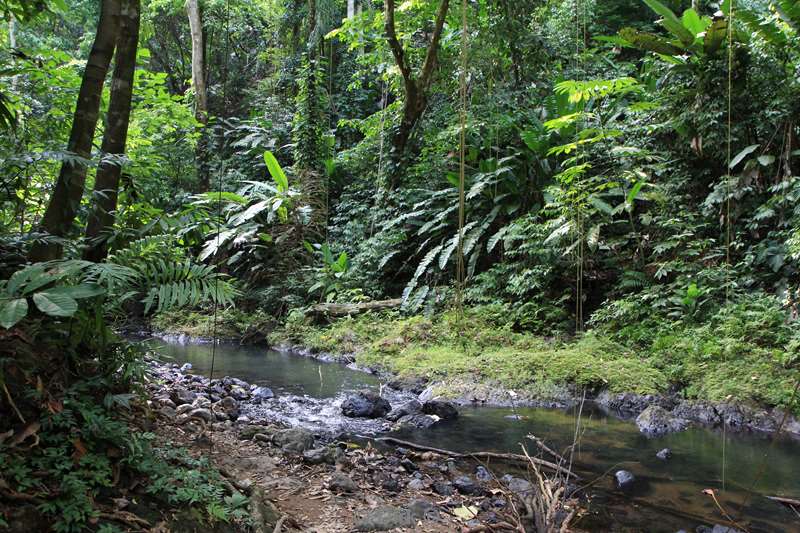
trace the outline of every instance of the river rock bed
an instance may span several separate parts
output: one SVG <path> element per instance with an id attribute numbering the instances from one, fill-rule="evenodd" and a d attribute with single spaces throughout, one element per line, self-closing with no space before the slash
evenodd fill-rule
<path id="1" fill-rule="evenodd" d="M 481 524 L 520 523 L 519 509 L 525 509 L 525 498 L 532 497 L 531 482 L 511 474 L 496 474 L 470 461 L 458 461 L 435 452 L 375 446 L 370 441 L 357 443 L 335 433 L 356 428 L 376 432 L 397 423 L 385 418 L 347 418 L 341 414 L 343 398 L 324 400 L 289 395 L 276 398 L 271 391 L 229 376 L 214 380 L 189 374 L 190 365 L 163 364 L 148 358 L 150 403 L 163 423 L 157 425 L 159 434 L 214 460 L 237 490 L 249 495 L 266 492 L 276 501 L 276 509 L 287 514 L 286 529 L 327 532 L 352 531 L 482 531 Z M 435 421 L 458 416 L 454 405 L 444 402 L 420 402 L 407 393 L 385 391 L 398 407 L 387 412 L 397 421 L 407 417 L 428 417 Z M 366 393 L 358 398 L 375 402 L 387 400 Z M 578 509 L 578 501 L 570 498 L 567 509 Z M 323 431 L 323 425 L 333 422 L 333 428 Z"/>

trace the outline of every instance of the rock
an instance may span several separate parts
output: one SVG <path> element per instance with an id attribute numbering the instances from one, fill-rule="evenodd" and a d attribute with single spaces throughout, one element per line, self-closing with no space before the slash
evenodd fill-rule
<path id="1" fill-rule="evenodd" d="M 192 369 L 193 368 L 192 364 L 187 362 L 188 363 L 183 364 L 179 369 L 181 373 L 186 373 Z"/>
<path id="2" fill-rule="evenodd" d="M 435 394 L 435 385 L 430 385 L 421 392 L 418 396 L 418 400 L 423 403 L 430 401 L 434 398 Z"/>
<path id="3" fill-rule="evenodd" d="M 231 397 L 226 397 L 212 405 L 212 412 L 221 420 L 234 420 L 238 417 L 239 413 L 238 403 Z"/>
<path id="4" fill-rule="evenodd" d="M 671 458 L 672 454 L 671 449 L 669 448 L 665 448 L 656 453 L 656 457 L 661 460 L 665 461 Z"/>
<path id="5" fill-rule="evenodd" d="M 742 531 L 736 528 L 719 524 L 715 524 L 711 530 L 711 533 L 743 533 Z"/>
<path id="6" fill-rule="evenodd" d="M 740 406 L 733 404 L 729 404 L 721 404 L 717 406 L 717 411 L 721 417 L 723 423 L 730 428 L 736 430 L 742 429 L 745 425 L 745 414 Z"/>
<path id="7" fill-rule="evenodd" d="M 236 420 L 237 423 L 240 424 L 249 424 L 250 422 L 250 418 L 246 416 L 238 416 Z"/>
<path id="8" fill-rule="evenodd" d="M 425 388 L 428 382 L 427 378 L 421 377 L 412 377 L 410 378 L 398 378 L 393 380 L 388 383 L 388 386 L 396 390 L 408 391 L 419 395 Z"/>
<path id="9" fill-rule="evenodd" d="M 168 406 L 163 406 L 159 411 L 160 414 L 164 417 L 170 419 L 175 419 L 177 416 L 176 410 Z"/>
<path id="10" fill-rule="evenodd" d="M 520 496 L 525 496 L 530 494 L 533 489 L 533 485 L 528 480 L 521 478 L 506 475 L 502 480 L 506 483 L 509 490 L 514 493 Z"/>
<path id="11" fill-rule="evenodd" d="M 192 407 L 197 408 L 209 409 L 212 403 L 210 399 L 204 396 L 199 396 L 191 403 Z"/>
<path id="12" fill-rule="evenodd" d="M 493 478 L 492 474 L 484 467 L 480 465 L 476 468 L 476 472 L 475 474 L 477 479 L 482 482 L 487 482 L 492 480 Z"/>
<path id="13" fill-rule="evenodd" d="M 480 495 L 484 490 L 469 476 L 464 475 L 457 478 L 453 481 L 453 485 L 461 494 L 470 495 Z"/>
<path id="14" fill-rule="evenodd" d="M 426 500 L 414 500 L 408 505 L 408 509 L 411 513 L 413 518 L 420 520 L 434 520 L 438 518 L 438 511 L 436 506 Z"/>
<path id="15" fill-rule="evenodd" d="M 177 405 L 187 404 L 191 404 L 197 398 L 197 394 L 195 392 L 184 389 L 178 389 L 171 394 L 171 398 L 173 402 Z"/>
<path id="16" fill-rule="evenodd" d="M 379 418 L 384 416 L 391 411 L 391 406 L 388 401 L 371 391 L 362 391 L 349 397 L 342 403 L 341 408 L 343 414 L 348 417 L 355 418 Z"/>
<path id="17" fill-rule="evenodd" d="M 400 488 L 400 485 L 397 479 L 391 478 L 385 478 L 381 483 L 381 487 L 385 490 L 392 492 L 399 492 Z"/>
<path id="18" fill-rule="evenodd" d="M 265 426 L 261 425 L 251 424 L 244 427 L 240 429 L 239 434 L 240 440 L 249 440 L 253 439 L 256 434 L 272 434 L 272 428 Z"/>
<path id="19" fill-rule="evenodd" d="M 721 422 L 721 417 L 711 402 L 699 401 L 689 401 L 685 400 L 680 402 L 672 412 L 675 416 L 706 425 L 716 426 Z"/>
<path id="20" fill-rule="evenodd" d="M 401 460 L 400 464 L 407 472 L 412 473 L 418 470 L 419 468 L 414 462 L 407 458 L 405 458 Z"/>
<path id="21" fill-rule="evenodd" d="M 427 485 L 423 480 L 415 478 L 416 479 L 412 479 L 407 485 L 407 488 L 411 490 L 425 490 L 427 487 Z"/>
<path id="22" fill-rule="evenodd" d="M 252 390 L 251 394 L 253 402 L 259 403 L 265 400 L 269 399 L 274 398 L 274 394 L 272 390 L 266 387 L 261 387 L 259 386 Z"/>
<path id="23" fill-rule="evenodd" d="M 177 405 L 176 412 L 177 415 L 181 415 L 187 413 L 193 409 L 194 407 L 190 404 L 183 404 L 178 406 Z"/>
<path id="24" fill-rule="evenodd" d="M 310 449 L 314 446 L 314 437 L 310 430 L 298 427 L 296 427 L 276 432 L 272 437 L 272 441 L 284 451 L 298 454 Z"/>
<path id="25" fill-rule="evenodd" d="M 358 491 L 358 487 L 352 479 L 343 473 L 337 472 L 332 475 L 327 487 L 333 492 L 346 493 L 353 493 Z"/>
<path id="26" fill-rule="evenodd" d="M 642 395 L 631 393 L 611 393 L 607 391 L 602 391 L 596 399 L 596 403 L 618 412 L 628 414 L 632 413 L 635 414 L 644 411 L 648 406 L 655 405 L 668 410 L 673 408 L 675 403 L 672 399 L 666 397 L 653 395 Z"/>
<path id="27" fill-rule="evenodd" d="M 312 465 L 325 463 L 334 464 L 337 457 L 336 451 L 342 451 L 337 448 L 333 449 L 329 448 L 313 448 L 303 452 L 303 460 L 308 464 L 312 464 Z"/>
<path id="28" fill-rule="evenodd" d="M 624 490 L 628 490 L 632 488 L 636 480 L 635 476 L 630 472 L 626 470 L 620 470 L 614 473 L 615 479 L 615 484 L 619 489 Z"/>
<path id="29" fill-rule="evenodd" d="M 636 423 L 641 433 L 651 437 L 660 436 L 668 433 L 685 430 L 688 426 L 688 422 L 685 419 L 677 418 L 665 409 L 656 405 L 651 405 L 644 410 L 636 419 Z"/>
<path id="30" fill-rule="evenodd" d="M 178 406 L 168 397 L 161 397 L 156 400 L 163 406 L 169 407 L 173 409 L 174 409 Z"/>
<path id="31" fill-rule="evenodd" d="M 401 425 L 423 429 L 426 429 L 434 425 L 438 422 L 438 418 L 423 414 L 418 414 L 414 415 L 407 415 L 400 418 L 397 422 L 400 426 Z"/>
<path id="32" fill-rule="evenodd" d="M 422 411 L 422 404 L 416 400 L 412 400 L 394 409 L 385 417 L 391 421 L 397 421 L 401 418 L 407 416 L 420 414 Z"/>
<path id="33" fill-rule="evenodd" d="M 386 531 L 398 528 L 412 528 L 415 524 L 415 520 L 410 510 L 392 506 L 384 505 L 370 510 L 362 517 L 356 520 L 354 526 L 355 530 L 368 532 L 373 531 Z"/>
<path id="34" fill-rule="evenodd" d="M 458 412 L 454 404 L 450 402 L 440 401 L 427 401 L 422 406 L 422 412 L 429 415 L 434 415 L 443 420 L 448 420 L 458 418 Z"/>
<path id="35" fill-rule="evenodd" d="M 233 385 L 230 390 L 229 395 L 235 399 L 235 400 L 240 401 L 248 399 L 249 395 L 249 391 L 243 387 L 238 385 Z"/>
<path id="36" fill-rule="evenodd" d="M 454 494 L 455 490 L 452 484 L 448 482 L 437 482 L 433 484 L 433 490 L 438 494 L 444 496 L 450 496 Z"/>
<path id="37" fill-rule="evenodd" d="M 202 408 L 198 408 L 189 412 L 189 418 L 197 418 L 202 420 L 207 423 L 213 423 L 216 419 L 215 415 L 208 409 Z"/>

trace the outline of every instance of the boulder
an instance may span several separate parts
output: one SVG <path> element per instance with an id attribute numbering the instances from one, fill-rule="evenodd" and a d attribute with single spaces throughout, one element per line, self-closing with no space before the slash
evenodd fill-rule
<path id="1" fill-rule="evenodd" d="M 253 389 L 251 393 L 252 400 L 257 403 L 273 398 L 274 398 L 274 394 L 272 390 L 266 387 L 259 386 Z"/>
<path id="2" fill-rule="evenodd" d="M 221 420 L 234 420 L 238 417 L 239 413 L 238 403 L 232 397 L 226 397 L 212 405 L 212 412 Z"/>
<path id="3" fill-rule="evenodd" d="M 630 472 L 626 470 L 620 470 L 614 473 L 615 479 L 615 483 L 616 487 L 622 490 L 626 491 L 631 489 L 635 483 L 636 479 L 634 475 Z"/>
<path id="4" fill-rule="evenodd" d="M 407 415 L 400 418 L 397 422 L 398 424 L 422 429 L 426 429 L 434 425 L 438 422 L 438 418 L 436 417 L 423 414 L 416 414 L 412 415 Z"/>
<path id="5" fill-rule="evenodd" d="M 437 416 L 443 420 L 448 420 L 458 418 L 458 412 L 454 404 L 450 402 L 440 401 L 427 401 L 422 406 L 422 412 L 429 415 Z"/>
<path id="6" fill-rule="evenodd" d="M 362 391 L 349 397 L 342 403 L 341 408 L 343 414 L 348 417 L 355 418 L 380 418 L 388 414 L 391 410 L 391 406 L 388 401 L 371 391 Z"/>
<path id="7" fill-rule="evenodd" d="M 178 389 L 173 391 L 171 395 L 171 399 L 176 405 L 189 404 L 193 403 L 197 397 L 197 395 L 195 392 L 184 389 Z"/>
<path id="8" fill-rule="evenodd" d="M 308 464 L 320 464 L 324 463 L 331 464 L 335 464 L 336 460 L 340 458 L 343 452 L 339 447 L 321 447 L 319 448 L 313 448 L 303 452 L 303 461 Z"/>
<path id="9" fill-rule="evenodd" d="M 684 400 L 679 403 L 672 412 L 675 416 L 706 425 L 715 426 L 721 422 L 721 418 L 714 405 L 709 402 L 701 401 L 692 401 Z"/>
<path id="10" fill-rule="evenodd" d="M 276 432 L 272 437 L 272 441 L 284 451 L 299 454 L 314 447 L 314 435 L 308 430 L 300 427 L 296 427 Z"/>
<path id="11" fill-rule="evenodd" d="M 386 417 L 389 421 L 397 421 L 401 418 L 407 416 L 420 414 L 422 411 L 422 404 L 416 400 L 411 400 L 400 406 L 393 409 Z"/>
<path id="12" fill-rule="evenodd" d="M 660 436 L 668 433 L 685 430 L 688 426 L 688 422 L 684 419 L 673 416 L 670 412 L 663 408 L 656 405 L 649 405 L 636 419 L 636 423 L 641 433 L 651 437 Z"/>
<path id="13" fill-rule="evenodd" d="M 248 389 L 238 385 L 233 385 L 230 389 L 229 395 L 236 400 L 240 401 L 245 400 L 249 397 L 249 393 Z"/>
<path id="14" fill-rule="evenodd" d="M 178 406 L 175 410 L 177 415 L 181 415 L 190 412 L 190 411 L 195 408 L 190 404 L 183 404 Z"/>
<path id="15" fill-rule="evenodd" d="M 180 372 L 185 373 L 189 372 L 193 367 L 192 364 L 187 362 L 180 367 Z"/>
<path id="16" fill-rule="evenodd" d="M 216 419 L 215 415 L 208 409 L 202 408 L 198 408 L 189 412 L 189 418 L 195 418 L 200 419 L 207 423 L 213 423 Z"/>

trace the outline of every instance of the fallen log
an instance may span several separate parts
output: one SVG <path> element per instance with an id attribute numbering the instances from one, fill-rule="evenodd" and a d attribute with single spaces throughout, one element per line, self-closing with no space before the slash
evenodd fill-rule
<path id="1" fill-rule="evenodd" d="M 355 303 L 322 303 L 311 306 L 310 312 L 317 315 L 336 317 L 341 317 L 360 314 L 369 311 L 376 311 L 397 308 L 402 305 L 402 299 L 396 299 L 383 300 Z"/>
<path id="2" fill-rule="evenodd" d="M 455 458 L 464 458 L 493 459 L 517 462 L 529 463 L 531 461 L 538 465 L 566 475 L 575 479 L 580 479 L 580 477 L 569 470 L 559 465 L 543 459 L 537 458 L 529 458 L 524 455 L 509 453 L 487 452 L 475 452 L 461 453 L 443 449 L 426 446 L 403 440 L 392 437 L 378 437 L 375 440 L 422 451 L 427 451 Z"/>

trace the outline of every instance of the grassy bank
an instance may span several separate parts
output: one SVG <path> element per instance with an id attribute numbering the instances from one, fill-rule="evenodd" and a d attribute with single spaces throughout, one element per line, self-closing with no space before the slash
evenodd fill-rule
<path id="1" fill-rule="evenodd" d="M 316 326 L 297 315 L 270 335 L 270 342 L 300 344 L 313 350 L 335 353 L 355 353 L 358 364 L 380 368 L 402 377 L 424 377 L 435 380 L 496 384 L 503 387 L 531 392 L 543 391 L 573 385 L 595 391 L 607 389 L 613 392 L 664 393 L 675 390 L 687 398 L 717 401 L 730 400 L 764 406 L 786 406 L 790 401 L 797 373 L 794 367 L 800 343 L 798 335 L 772 302 L 751 302 L 729 306 L 700 324 L 680 321 L 646 321 L 621 325 L 608 320 L 576 339 L 550 338 L 515 332 L 503 322 L 502 309 L 484 307 L 468 310 L 460 322 L 453 312 L 427 317 L 405 317 L 395 314 L 369 315 L 339 320 L 327 326 Z"/>

